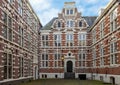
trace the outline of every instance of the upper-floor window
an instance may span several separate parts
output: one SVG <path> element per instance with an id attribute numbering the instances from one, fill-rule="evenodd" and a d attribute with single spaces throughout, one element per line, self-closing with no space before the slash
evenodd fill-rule
<path id="1" fill-rule="evenodd" d="M 44 46 L 48 46 L 48 35 L 42 35 L 42 45 Z"/>
<path id="2" fill-rule="evenodd" d="M 9 16 L 4 12 L 3 13 L 3 24 L 4 22 L 3 29 L 3 37 L 11 41 L 12 41 L 13 30 L 12 29 L 12 18 Z"/>
<path id="3" fill-rule="evenodd" d="M 12 3 L 14 1 L 12 0 L 8 0 L 9 3 Z"/>
<path id="4" fill-rule="evenodd" d="M 92 56 L 93 60 L 93 67 L 97 66 L 96 65 L 96 49 L 97 48 L 93 47 L 92 54 L 93 58 Z"/>
<path id="5" fill-rule="evenodd" d="M 79 55 L 79 60 L 78 58 L 79 64 L 80 67 L 85 67 L 86 65 L 85 60 L 86 62 L 86 54 L 84 52 L 80 52 Z"/>
<path id="6" fill-rule="evenodd" d="M 73 41 L 73 34 L 67 34 L 67 41 Z"/>
<path id="7" fill-rule="evenodd" d="M 61 27 L 61 22 L 58 22 L 58 27 Z"/>
<path id="8" fill-rule="evenodd" d="M 92 34 L 93 45 L 95 42 L 96 44 L 96 29 L 97 28 L 93 29 Z"/>
<path id="9" fill-rule="evenodd" d="M 116 54 L 117 50 L 117 44 L 116 40 L 113 40 L 110 45 L 110 64 L 117 64 L 117 52 Z"/>
<path id="10" fill-rule="evenodd" d="M 79 35 L 79 45 L 81 46 L 85 46 L 86 44 L 86 33 L 82 33 L 80 34 Z"/>
<path id="11" fill-rule="evenodd" d="M 61 46 L 61 35 L 60 34 L 56 34 L 55 36 L 54 34 L 54 39 L 55 41 L 54 40 L 55 46 Z"/>
<path id="12" fill-rule="evenodd" d="M 54 56 L 54 67 L 56 67 L 60 66 L 60 63 L 61 59 L 60 61 L 61 57 L 60 53 L 55 53 Z"/>
<path id="13" fill-rule="evenodd" d="M 104 34 L 104 19 L 100 24 L 100 38 L 103 38 Z"/>
<path id="14" fill-rule="evenodd" d="M 70 14 L 73 14 L 73 9 L 71 9 L 70 12 Z"/>
<path id="15" fill-rule="evenodd" d="M 79 22 L 79 27 L 80 27 L 84 26 L 82 25 L 82 21 Z"/>
<path id="16" fill-rule="evenodd" d="M 49 57 L 48 59 L 48 54 L 44 53 L 42 55 L 41 64 L 42 62 L 41 66 L 44 67 L 48 67 Z"/>
<path id="17" fill-rule="evenodd" d="M 73 46 L 73 34 L 67 34 L 66 37 L 67 42 L 67 46 Z"/>
<path id="18" fill-rule="evenodd" d="M 67 23 L 67 27 L 73 27 L 74 24 L 72 20 L 68 20 Z"/>
<path id="19" fill-rule="evenodd" d="M 23 0 L 18 0 L 18 12 L 22 17 L 23 11 Z"/>
<path id="20" fill-rule="evenodd" d="M 104 49 L 103 45 L 100 45 L 100 64 L 101 66 L 104 65 Z"/>
<path id="21" fill-rule="evenodd" d="M 66 14 L 69 15 L 73 15 L 74 11 L 73 13 L 73 9 L 67 9 Z"/>
<path id="22" fill-rule="evenodd" d="M 115 9 L 115 10 L 111 12 L 110 17 L 110 28 L 111 32 L 117 29 L 117 9 Z"/>
<path id="23" fill-rule="evenodd" d="M 19 36 L 18 36 L 19 42 L 18 41 L 19 45 L 23 46 L 24 45 L 24 31 L 23 28 L 20 25 L 18 29 L 19 30 Z M 30 40 L 29 42 L 31 42 Z M 30 37 L 30 36 L 29 37 Z M 29 38 L 30 39 L 30 38 Z"/>
<path id="24" fill-rule="evenodd" d="M 79 35 L 79 40 L 86 40 L 86 33 L 82 33 L 80 34 Z"/>

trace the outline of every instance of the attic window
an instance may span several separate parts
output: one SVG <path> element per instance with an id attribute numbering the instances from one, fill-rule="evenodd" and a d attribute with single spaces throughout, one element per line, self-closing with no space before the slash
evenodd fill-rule
<path id="1" fill-rule="evenodd" d="M 79 27 L 82 27 L 82 21 L 79 22 Z"/>
<path id="2" fill-rule="evenodd" d="M 71 8 L 70 13 L 71 14 L 73 14 L 73 10 Z"/>
<path id="3" fill-rule="evenodd" d="M 73 21 L 72 20 L 68 20 L 67 23 L 67 27 L 73 27 Z"/>
<path id="4" fill-rule="evenodd" d="M 59 21 L 58 23 L 58 27 L 61 27 L 61 23 Z"/>
<path id="5" fill-rule="evenodd" d="M 66 12 L 67 15 L 73 15 L 73 9 L 67 9 Z"/>

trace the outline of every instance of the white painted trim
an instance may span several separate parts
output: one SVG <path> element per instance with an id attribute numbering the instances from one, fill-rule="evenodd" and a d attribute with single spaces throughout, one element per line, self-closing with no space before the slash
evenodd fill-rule
<path id="1" fill-rule="evenodd" d="M 120 85 L 120 75 L 116 75 L 106 74 L 108 75 L 104 74 L 99 74 L 93 73 L 95 74 L 87 73 L 86 74 L 87 78 L 89 79 L 100 80 L 100 76 L 104 77 L 103 78 L 103 82 L 110 83 L 111 83 L 110 78 L 110 77 L 114 77 L 115 79 L 115 83 L 118 85 Z M 95 78 L 92 78 L 92 74 L 94 77 Z"/>
<path id="2" fill-rule="evenodd" d="M 30 77 L 22 77 L 15 79 L 8 79 L 0 81 L 0 83 L 8 82 L 13 81 L 21 80 L 24 79 L 33 78 L 33 76 L 28 76 Z"/>
<path id="3" fill-rule="evenodd" d="M 57 74 L 58 78 L 64 78 L 64 73 L 60 72 L 62 73 L 58 72 L 60 73 L 39 73 L 39 77 L 42 78 L 42 75 L 47 75 L 47 78 L 55 78 L 55 74 L 56 76 Z"/>

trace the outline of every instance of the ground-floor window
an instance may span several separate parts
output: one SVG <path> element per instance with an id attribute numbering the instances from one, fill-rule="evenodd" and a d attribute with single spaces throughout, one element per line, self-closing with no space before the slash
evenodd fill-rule
<path id="1" fill-rule="evenodd" d="M 12 54 L 6 53 L 4 53 L 4 79 L 11 79 L 12 77 L 12 70 L 13 72 L 12 67 L 13 67 L 12 64 L 13 60 L 12 62 Z"/>
<path id="2" fill-rule="evenodd" d="M 24 75 L 24 58 L 23 57 L 19 57 L 19 77 L 23 77 Z"/>

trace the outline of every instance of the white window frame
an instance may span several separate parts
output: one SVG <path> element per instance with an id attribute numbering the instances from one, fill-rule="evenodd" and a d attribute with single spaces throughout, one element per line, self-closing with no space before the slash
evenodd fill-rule
<path id="1" fill-rule="evenodd" d="M 75 27 L 74 26 L 74 21 L 72 20 L 67 20 L 67 25 L 68 29 Z"/>
<path id="2" fill-rule="evenodd" d="M 117 55 L 116 57 L 117 53 L 116 54 L 117 50 L 117 44 L 115 38 L 112 42 L 111 40 L 110 47 L 110 65 L 116 65 L 118 63 L 117 60 Z"/>
<path id="3" fill-rule="evenodd" d="M 74 9 L 66 9 L 66 15 L 74 15 Z M 72 10 L 72 14 L 71 12 Z"/>
<path id="4" fill-rule="evenodd" d="M 61 34 L 54 34 L 54 46 L 56 46 L 55 43 L 56 41 L 57 45 L 58 47 L 59 45 L 58 46 L 59 42 L 61 47 Z M 56 35 L 56 40 L 55 38 Z"/>
<path id="5" fill-rule="evenodd" d="M 117 12 L 117 8 L 113 10 L 110 15 L 110 31 L 112 32 L 116 30 L 117 28 L 117 15 L 118 17 Z"/>

